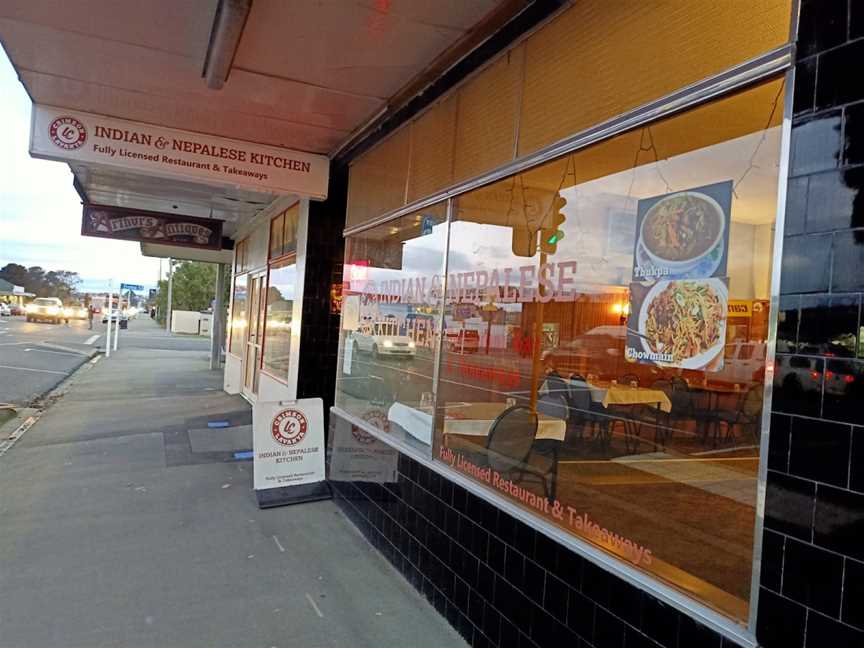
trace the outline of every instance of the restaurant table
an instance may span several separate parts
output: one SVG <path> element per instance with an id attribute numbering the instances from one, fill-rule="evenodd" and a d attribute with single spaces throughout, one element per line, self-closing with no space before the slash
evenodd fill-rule
<path id="1" fill-rule="evenodd" d="M 607 408 L 611 405 L 653 405 L 663 412 L 667 413 L 671 412 L 672 404 L 666 393 L 659 389 L 601 382 L 587 383 L 591 395 L 592 401 L 601 404 Z"/>
<path id="2" fill-rule="evenodd" d="M 477 403 L 461 402 L 463 403 L 448 403 L 445 407 L 445 417 L 443 429 L 445 447 L 447 435 L 473 436 L 486 437 L 493 422 L 508 406 L 504 403 L 483 402 Z M 398 402 L 392 405 L 388 412 L 388 420 L 397 425 L 414 438 L 431 446 L 432 434 L 432 408 Z M 566 421 L 545 415 L 538 414 L 539 419 L 536 439 L 564 441 L 566 433 Z"/>

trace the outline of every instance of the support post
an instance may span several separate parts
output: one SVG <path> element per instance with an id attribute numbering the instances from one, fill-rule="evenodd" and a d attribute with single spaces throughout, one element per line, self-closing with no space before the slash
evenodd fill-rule
<path id="1" fill-rule="evenodd" d="M 108 298 L 106 308 L 107 325 L 106 334 L 106 344 L 105 351 L 106 357 L 110 357 L 111 351 L 111 307 L 113 300 L 113 282 L 109 285 Z"/>
<path id="2" fill-rule="evenodd" d="M 220 368 L 221 360 L 221 346 L 224 339 L 224 329 L 222 321 L 222 315 L 224 308 L 223 298 L 225 281 L 225 265 L 220 262 L 217 266 L 217 270 L 215 286 L 215 293 L 212 312 L 211 329 L 210 368 L 212 370 Z"/>
<path id="3" fill-rule="evenodd" d="M 166 305 L 166 332 L 171 333 L 171 323 L 173 303 L 173 259 L 169 257 L 168 260 L 168 285 Z"/>

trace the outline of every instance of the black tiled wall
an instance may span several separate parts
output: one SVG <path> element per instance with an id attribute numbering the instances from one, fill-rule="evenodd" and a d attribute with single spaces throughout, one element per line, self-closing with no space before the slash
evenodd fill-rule
<path id="1" fill-rule="evenodd" d="M 803 0 L 801 10 L 794 104 L 792 151 L 786 219 L 774 391 L 757 636 L 766 648 L 863 647 L 864 641 L 864 397 L 864 336 L 861 306 L 864 283 L 864 77 L 859 73 L 864 56 L 864 3 L 859 0 Z"/>
<path id="2" fill-rule="evenodd" d="M 320 202 L 310 202 L 308 225 L 308 232 L 298 380 L 298 398 L 313 397 L 323 397 L 324 403 L 325 422 L 334 398 L 339 335 L 339 315 L 331 313 L 330 305 L 331 299 L 330 290 L 334 281 L 341 281 L 341 269 L 344 256 L 344 239 L 342 233 L 345 220 L 347 196 L 347 167 L 332 165 L 327 200 Z"/>
<path id="3" fill-rule="evenodd" d="M 397 483 L 332 482 L 335 500 L 375 547 L 435 606 L 473 647 L 528 648 L 730 648 L 735 646 L 709 629 L 572 552 L 542 534 L 406 456 L 400 454 Z"/>

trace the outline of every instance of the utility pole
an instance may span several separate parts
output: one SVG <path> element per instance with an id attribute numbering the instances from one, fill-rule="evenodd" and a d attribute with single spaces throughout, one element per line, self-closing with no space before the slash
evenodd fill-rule
<path id="1" fill-rule="evenodd" d="M 106 342 L 105 353 L 107 358 L 109 358 L 111 353 L 111 307 L 113 299 L 113 281 L 109 283 L 108 299 L 106 311 L 107 317 Z"/>
<path id="2" fill-rule="evenodd" d="M 166 332 L 171 333 L 171 322 L 173 302 L 173 259 L 169 257 L 168 260 L 168 287 L 166 307 Z"/>
<path id="3" fill-rule="evenodd" d="M 224 327 L 222 319 L 222 314 L 224 309 L 223 298 L 225 279 L 225 265 L 220 262 L 217 266 L 217 272 L 211 322 L 211 340 L 210 369 L 219 369 L 221 360 L 221 347 L 225 337 Z"/>

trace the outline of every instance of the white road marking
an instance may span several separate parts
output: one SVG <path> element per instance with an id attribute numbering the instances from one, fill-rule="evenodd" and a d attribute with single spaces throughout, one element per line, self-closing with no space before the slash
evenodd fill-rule
<path id="1" fill-rule="evenodd" d="M 69 351 L 58 351 L 48 350 L 29 348 L 25 348 L 24 351 L 27 352 L 36 352 L 57 354 L 69 356 L 72 355 L 78 355 Z"/>
<path id="2" fill-rule="evenodd" d="M 0 365 L 0 369 L 14 369 L 18 370 L 36 372 L 56 374 L 65 375 L 69 375 L 69 372 L 64 371 L 60 371 L 40 369 L 36 369 L 17 366 Z"/>
<path id="3" fill-rule="evenodd" d="M 285 549 L 281 544 L 276 536 L 274 536 L 276 535 L 272 536 L 274 541 L 276 544 L 280 552 L 285 552 Z"/>
<path id="4" fill-rule="evenodd" d="M 308 601 L 319 618 L 325 618 L 322 612 L 313 599 L 309 593 L 305 594 L 307 601 Z"/>
<path id="5" fill-rule="evenodd" d="M 84 343 L 86 345 L 92 345 L 100 336 L 100 334 L 95 334 L 88 338 Z"/>
<path id="6" fill-rule="evenodd" d="M 0 343 L 0 346 L 7 346 L 22 345 L 29 344 L 26 342 L 7 342 L 5 343 Z"/>

